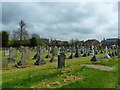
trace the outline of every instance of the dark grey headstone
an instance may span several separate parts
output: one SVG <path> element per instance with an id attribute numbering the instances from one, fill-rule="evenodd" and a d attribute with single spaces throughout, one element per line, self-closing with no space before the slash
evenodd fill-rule
<path id="1" fill-rule="evenodd" d="M 62 68 L 65 67 L 65 55 L 61 53 L 62 54 L 58 55 L 58 68 Z"/>

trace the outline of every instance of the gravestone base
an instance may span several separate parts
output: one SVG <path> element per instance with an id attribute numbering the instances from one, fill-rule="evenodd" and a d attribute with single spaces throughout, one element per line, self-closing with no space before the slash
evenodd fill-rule
<path id="1" fill-rule="evenodd" d="M 73 56 L 76 57 L 80 57 L 80 54 L 78 52 Z"/>
<path id="2" fill-rule="evenodd" d="M 99 52 L 102 54 L 103 52 L 104 51 Z"/>
<path id="3" fill-rule="evenodd" d="M 20 60 L 17 64 L 18 66 L 27 65 L 27 64 L 23 59 L 21 62 Z"/>
<path id="4" fill-rule="evenodd" d="M 108 58 L 106 59 L 111 58 L 111 57 L 107 54 L 106 53 L 103 57 L 104 58 Z"/>
<path id="5" fill-rule="evenodd" d="M 39 60 L 38 58 L 34 64 L 35 65 L 43 65 L 47 63 L 45 62 L 44 61 L 44 60 L 40 58 Z"/>
<path id="6" fill-rule="evenodd" d="M 83 51 L 81 51 L 81 54 L 83 54 Z"/>
<path id="7" fill-rule="evenodd" d="M 16 60 L 12 58 L 8 58 L 8 63 L 14 63 L 15 61 Z"/>
<path id="8" fill-rule="evenodd" d="M 96 55 L 99 53 L 96 51 L 95 54 Z"/>
<path id="9" fill-rule="evenodd" d="M 31 59 L 33 60 L 39 58 L 39 56 L 41 55 L 37 54 Z"/>
<path id="10" fill-rule="evenodd" d="M 56 62 L 54 58 L 51 58 L 50 62 Z"/>
<path id="11" fill-rule="evenodd" d="M 82 57 L 87 57 L 87 54 L 85 52 Z"/>
<path id="12" fill-rule="evenodd" d="M 91 60 L 92 61 L 99 61 L 97 57 L 97 56 L 94 55 Z"/>
<path id="13" fill-rule="evenodd" d="M 71 55 L 67 58 L 69 59 L 73 59 L 74 57 L 75 56 Z"/>
<path id="14" fill-rule="evenodd" d="M 52 56 L 48 55 L 44 58 L 52 58 L 50 57 Z"/>
<path id="15" fill-rule="evenodd" d="M 90 53 L 88 51 L 87 56 L 90 56 Z"/>
<path id="16" fill-rule="evenodd" d="M 69 52 L 70 52 L 70 50 L 66 51 Z"/>

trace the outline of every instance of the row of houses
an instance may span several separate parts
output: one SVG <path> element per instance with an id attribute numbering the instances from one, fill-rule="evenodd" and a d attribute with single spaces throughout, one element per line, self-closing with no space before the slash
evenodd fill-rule
<path id="1" fill-rule="evenodd" d="M 103 39 L 100 43 L 98 40 L 94 39 L 85 41 L 85 44 L 89 44 L 98 45 L 110 46 L 119 44 L 118 43 L 118 38 L 109 38 L 107 39 Z"/>
<path id="2" fill-rule="evenodd" d="M 101 45 L 109 46 L 116 45 L 118 44 L 118 38 L 109 38 L 107 39 L 103 39 L 101 42 L 95 39 L 89 39 L 85 41 L 84 40 L 84 44 L 89 45 L 98 45 L 96 46 Z M 49 41 L 49 39 L 43 38 L 42 37 L 41 41 L 47 44 L 50 42 L 58 42 L 56 43 L 62 45 L 67 42 L 69 41 L 65 41 L 55 40 Z"/>

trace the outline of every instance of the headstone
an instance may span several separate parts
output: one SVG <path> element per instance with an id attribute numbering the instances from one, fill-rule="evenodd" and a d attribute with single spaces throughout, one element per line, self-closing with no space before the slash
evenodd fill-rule
<path id="1" fill-rule="evenodd" d="M 92 61 L 98 61 L 98 59 L 96 55 L 95 57 L 94 46 L 92 44 L 92 50 L 93 56 L 91 60 Z"/>
<path id="2" fill-rule="evenodd" d="M 34 64 L 35 65 L 42 65 L 47 63 L 45 62 L 44 61 L 41 57 L 40 57 L 39 57 Z"/>
<path id="3" fill-rule="evenodd" d="M 91 60 L 92 61 L 98 61 L 98 58 L 94 55 Z"/>
<path id="4" fill-rule="evenodd" d="M 81 56 L 79 50 L 78 51 L 78 46 L 76 46 L 76 52 L 74 56 L 75 57 L 80 57 Z"/>
<path id="5" fill-rule="evenodd" d="M 54 60 L 55 54 L 55 50 L 53 46 L 51 51 L 52 55 L 50 62 L 55 62 L 55 58 Z"/>
<path id="6" fill-rule="evenodd" d="M 87 57 L 87 47 L 84 47 L 84 51 L 82 57 Z"/>
<path id="7" fill-rule="evenodd" d="M 15 58 L 14 60 L 12 56 L 13 54 L 13 48 L 11 46 L 9 51 L 10 53 L 10 57 L 6 60 L 8 60 L 8 63 L 12 63 L 15 62 Z"/>
<path id="8" fill-rule="evenodd" d="M 64 53 L 60 53 L 60 55 L 58 55 L 58 68 L 62 68 L 65 67 L 65 57 Z"/>
<path id="9" fill-rule="evenodd" d="M 105 58 L 112 58 L 108 55 L 107 50 L 107 45 L 106 48 L 105 47 L 106 50 L 106 54 L 102 57 Z"/>
<path id="10" fill-rule="evenodd" d="M 71 55 L 67 58 L 69 59 L 73 59 L 74 58 L 73 53 L 73 47 L 71 47 Z"/>
<path id="11" fill-rule="evenodd" d="M 35 52 L 37 52 L 37 46 L 35 46 L 34 49 Z"/>
<path id="12" fill-rule="evenodd" d="M 9 56 L 10 54 L 9 50 L 7 49 L 5 49 L 4 52 L 4 56 Z"/>
<path id="13" fill-rule="evenodd" d="M 32 60 L 37 59 L 38 59 L 40 54 L 39 55 L 40 49 L 37 45 L 36 50 L 37 52 L 32 59 Z"/>
<path id="14" fill-rule="evenodd" d="M 18 67 L 17 66 L 27 65 L 26 61 L 24 59 L 24 54 L 25 50 L 23 46 L 22 45 L 20 50 L 21 52 L 21 60 L 14 66 Z"/>
<path id="15" fill-rule="evenodd" d="M 51 58 L 50 53 L 50 48 L 48 47 L 47 46 L 48 54 L 45 58 Z"/>
<path id="16" fill-rule="evenodd" d="M 14 48 L 12 50 L 12 57 L 15 58 L 17 57 L 17 50 L 18 49 Z"/>
<path id="17" fill-rule="evenodd" d="M 35 63 L 33 64 L 35 65 L 39 65 L 37 66 L 42 65 L 47 63 L 45 62 L 44 61 L 41 57 L 41 52 L 42 54 L 41 49 L 41 47 L 38 46 L 39 52 L 38 53 L 38 57 Z"/>
<path id="18" fill-rule="evenodd" d="M 23 58 L 25 61 L 30 60 L 29 56 L 30 52 L 29 47 L 25 47 Z"/>

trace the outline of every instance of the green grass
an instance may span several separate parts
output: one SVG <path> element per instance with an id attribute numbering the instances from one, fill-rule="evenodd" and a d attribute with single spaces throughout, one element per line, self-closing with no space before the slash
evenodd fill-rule
<path id="1" fill-rule="evenodd" d="M 32 60 L 32 58 L 35 54 L 35 52 L 31 52 L 30 55 L 30 60 L 26 63 L 30 66 L 26 68 L 15 68 L 14 66 L 20 59 L 20 55 L 17 51 L 18 57 L 14 59 L 17 61 L 14 63 L 10 63 L 8 67 L 3 69 L 2 78 L 2 87 L 5 88 L 116 88 L 118 84 L 118 58 L 117 56 L 109 59 L 104 59 L 100 58 L 105 54 L 101 54 L 97 55 L 100 61 L 95 62 L 91 62 L 90 59 L 93 57 L 91 56 L 87 57 L 83 57 L 71 59 L 69 59 L 65 61 L 65 65 L 66 67 L 61 69 L 57 69 L 57 57 L 55 57 L 56 61 L 55 63 L 51 63 L 49 62 L 50 58 L 46 59 L 45 57 L 47 54 L 47 53 L 42 56 L 42 58 L 48 63 L 45 65 L 37 66 L 33 65 L 36 60 Z M 80 66 L 80 64 L 85 64 L 96 64 L 108 66 L 114 67 L 114 70 L 110 71 L 98 70 L 99 69 L 89 68 L 84 66 Z M 3 61 L 4 60 L 9 57 L 3 57 Z M 55 82 L 59 82 L 59 84 L 52 84 Z M 67 53 L 67 58 L 70 54 L 71 53 Z M 72 79 L 76 77 L 79 79 Z"/>

